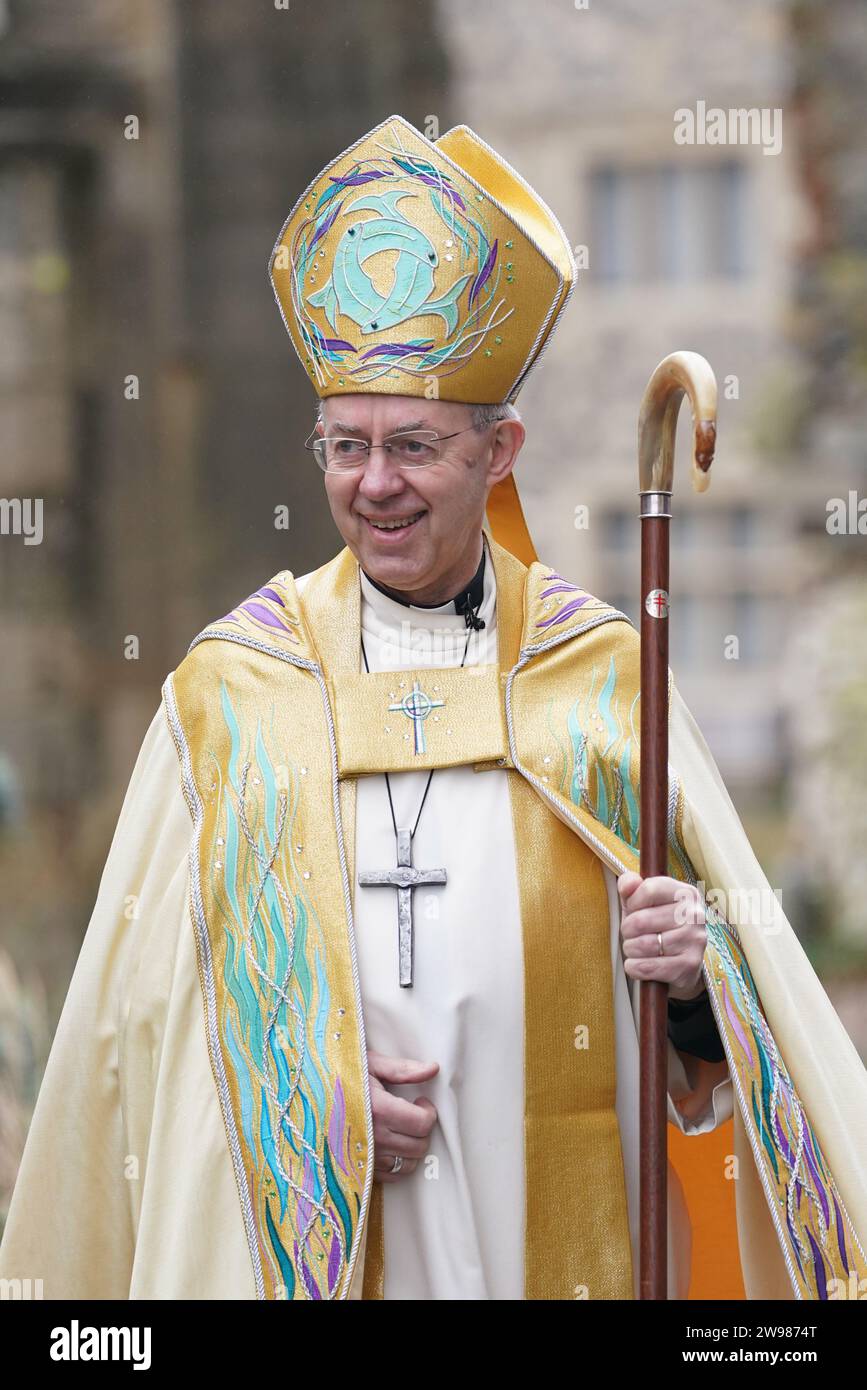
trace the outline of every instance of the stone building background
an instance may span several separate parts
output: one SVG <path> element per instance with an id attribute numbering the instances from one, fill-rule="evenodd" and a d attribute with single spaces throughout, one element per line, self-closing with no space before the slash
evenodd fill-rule
<path id="1" fill-rule="evenodd" d="M 865 536 L 827 533 L 828 499 L 867 496 L 867 121 L 867 25 L 860 1 L 684 0 L 520 3 L 516 0 L 365 0 L 364 5 L 241 6 L 228 0 L 81 0 L 4 0 L 0 23 L 0 497 L 43 499 L 42 544 L 0 533 L 0 863 L 4 902 L 0 944 L 0 1130 L 0 1189 L 10 1187 L 27 1111 L 87 923 L 124 791 L 163 680 L 199 630 L 282 566 L 304 574 L 341 545 L 303 443 L 315 404 L 274 306 L 265 268 L 275 236 L 298 192 L 335 152 L 395 110 L 426 131 L 467 122 L 529 178 L 589 259 L 556 338 L 518 400 L 530 434 L 516 474 L 538 553 L 563 573 L 637 617 L 638 542 L 635 432 L 639 400 L 654 365 L 675 347 L 707 356 L 721 385 L 719 445 L 709 493 L 690 493 L 682 420 L 672 526 L 672 670 L 718 761 L 756 851 L 865 1056 L 865 818 Z M 675 146 L 673 112 L 696 105 L 782 109 L 783 148 Z M 290 531 L 274 529 L 276 507 L 289 507 Z M 589 507 L 590 527 L 575 529 L 578 506 Z M 723 655 L 732 634 L 740 642 L 737 662 Z"/>

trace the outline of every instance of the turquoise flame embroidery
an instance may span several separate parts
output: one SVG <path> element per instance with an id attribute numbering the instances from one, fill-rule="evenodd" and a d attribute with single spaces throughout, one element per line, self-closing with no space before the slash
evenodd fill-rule
<path id="1" fill-rule="evenodd" d="M 354 1220 L 344 1187 L 352 1165 L 342 1083 L 327 1059 L 326 1040 L 331 1004 L 323 960 L 323 939 L 313 902 L 300 886 L 292 852 L 292 831 L 298 809 L 298 777 L 290 775 L 291 793 L 280 786 L 260 719 L 250 748 L 246 748 L 225 681 L 221 683 L 221 706 L 231 744 L 225 783 L 219 767 L 221 807 L 218 842 L 211 847 L 212 879 L 225 948 L 219 1029 L 227 1067 L 237 1082 L 240 1127 L 253 1164 L 247 1174 L 261 1248 L 287 1298 L 327 1299 L 335 1295 L 352 1243 Z"/>

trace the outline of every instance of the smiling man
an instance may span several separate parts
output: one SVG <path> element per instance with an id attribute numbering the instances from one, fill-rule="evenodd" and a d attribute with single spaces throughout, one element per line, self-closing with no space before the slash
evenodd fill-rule
<path id="1" fill-rule="evenodd" d="M 325 400 L 317 430 L 317 461 L 326 466 L 325 487 L 334 521 L 364 571 L 397 599 L 425 606 L 441 604 L 467 586 L 481 563 L 483 522 L 487 497 L 492 487 L 508 476 L 526 435 L 514 406 L 475 407 L 440 400 L 417 403 L 402 396 L 362 395 Z M 376 444 L 368 454 L 369 441 L 388 439 L 392 447 Z"/>
<path id="2" fill-rule="evenodd" d="M 272 252 L 270 274 L 284 322 L 321 405 L 308 445 L 345 547 L 297 579 L 287 568 L 201 632 L 170 677 L 135 768 L 36 1109 L 0 1259 L 4 1279 L 44 1278 L 46 1297 L 366 1299 L 632 1299 L 638 1286 L 638 979 L 669 984 L 669 1121 L 695 1148 L 724 1123 L 731 1131 L 698 1167 L 697 1201 L 718 1281 L 705 1296 L 825 1297 L 832 1280 L 860 1271 L 865 1222 L 863 1167 L 864 1071 L 757 863 L 705 742 L 672 682 L 670 713 L 670 876 L 639 878 L 639 636 L 626 617 L 536 559 L 513 478 L 526 433 L 513 402 L 567 305 L 576 267 L 560 223 L 524 181 L 466 126 L 431 142 L 395 115 L 339 155 L 299 197 Z M 671 1169 L 669 1290 L 677 1298 L 689 1289 L 690 1226 L 679 1181 Z M 772 909 L 769 920 L 725 916 L 731 894 Z"/>

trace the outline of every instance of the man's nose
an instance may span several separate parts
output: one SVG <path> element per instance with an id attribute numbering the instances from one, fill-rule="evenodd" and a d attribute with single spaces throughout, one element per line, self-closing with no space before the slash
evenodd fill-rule
<path id="1" fill-rule="evenodd" d="M 393 458 L 392 453 L 381 445 L 373 444 L 370 448 L 361 470 L 361 477 L 359 481 L 358 490 L 368 497 L 378 497 L 391 494 L 401 489 L 405 481 L 404 474 Z"/>

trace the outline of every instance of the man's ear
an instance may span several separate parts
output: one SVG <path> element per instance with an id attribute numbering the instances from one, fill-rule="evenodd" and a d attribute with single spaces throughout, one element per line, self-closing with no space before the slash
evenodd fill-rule
<path id="1" fill-rule="evenodd" d="M 492 459 L 488 469 L 488 484 L 490 489 L 508 476 L 514 466 L 526 435 L 526 429 L 521 421 L 511 420 L 496 421 L 492 444 Z"/>

